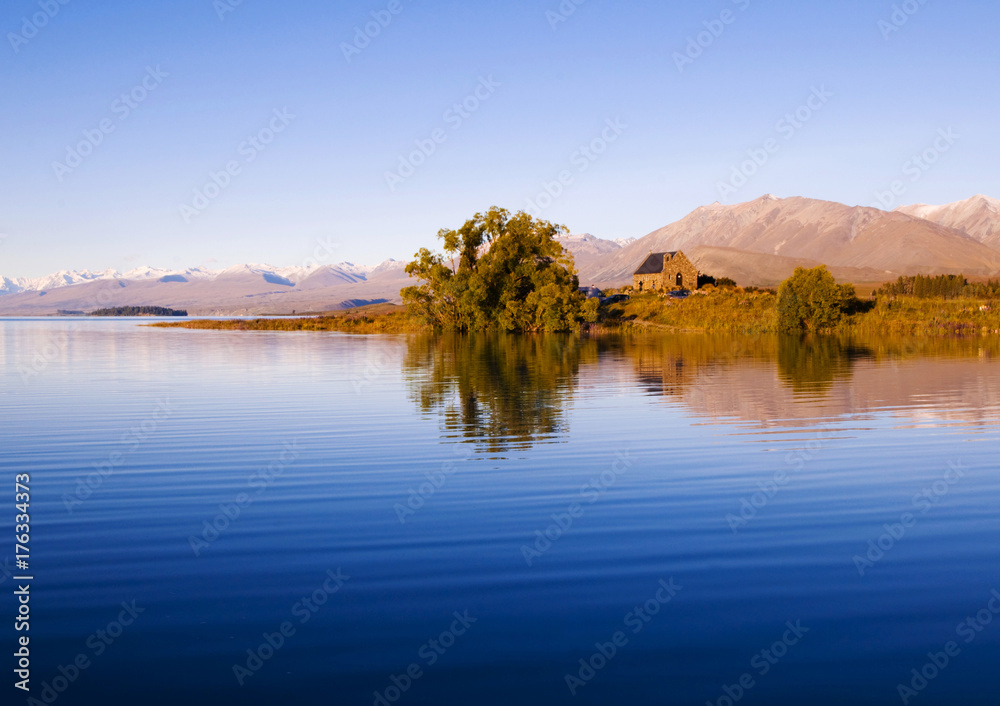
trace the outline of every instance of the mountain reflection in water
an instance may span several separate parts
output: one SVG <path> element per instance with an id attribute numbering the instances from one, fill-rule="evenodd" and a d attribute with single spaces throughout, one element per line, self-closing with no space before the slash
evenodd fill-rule
<path id="1" fill-rule="evenodd" d="M 411 399 L 423 415 L 439 415 L 444 437 L 477 445 L 482 452 L 500 454 L 556 441 L 568 431 L 566 410 L 582 386 L 606 385 L 609 378 L 631 378 L 628 383 L 686 409 L 691 416 L 704 420 L 737 422 L 760 427 L 799 426 L 802 420 L 823 420 L 851 415 L 858 419 L 883 411 L 900 417 L 900 425 L 924 423 L 928 416 L 969 425 L 997 421 L 1000 407 L 1000 368 L 987 364 L 1000 355 L 1000 343 L 994 340 L 915 339 L 848 340 L 835 337 L 766 336 L 758 337 L 678 334 L 630 337 L 444 335 L 411 338 L 402 366 Z"/>

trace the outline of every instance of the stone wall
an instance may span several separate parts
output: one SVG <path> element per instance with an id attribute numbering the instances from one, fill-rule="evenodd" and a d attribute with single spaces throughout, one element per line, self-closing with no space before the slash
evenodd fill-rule
<path id="1" fill-rule="evenodd" d="M 633 287 L 635 291 L 657 291 L 662 289 L 662 274 L 647 274 L 645 275 L 634 275 Z"/>
<path id="2" fill-rule="evenodd" d="M 693 290 L 698 288 L 698 270 L 683 253 L 679 252 L 671 258 L 668 254 L 665 258 L 663 272 L 654 274 L 634 275 L 633 280 L 633 288 L 638 291 L 653 291 L 670 291 L 678 287 L 678 275 L 680 275 L 683 289 Z"/>
<path id="3" fill-rule="evenodd" d="M 664 263 L 664 278 L 666 287 L 670 289 L 681 285 L 684 289 L 693 290 L 698 289 L 698 270 L 688 259 L 683 253 L 678 252 L 672 259 Z M 678 286 L 677 279 L 679 274 L 682 279 L 682 283 Z"/>

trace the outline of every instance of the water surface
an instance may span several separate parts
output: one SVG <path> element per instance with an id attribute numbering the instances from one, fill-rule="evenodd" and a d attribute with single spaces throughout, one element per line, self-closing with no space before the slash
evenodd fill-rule
<path id="1" fill-rule="evenodd" d="M 1000 345 L 995 341 L 854 341 L 665 336 L 629 340 L 568 337 L 363 337 L 318 333 L 248 333 L 149 329 L 134 320 L 0 320 L 0 402 L 5 474 L 32 473 L 32 696 L 82 654 L 90 662 L 58 696 L 57 703 L 354 704 L 400 704 L 892 704 L 932 655 L 954 641 L 957 654 L 909 700 L 919 704 L 996 704 L 1000 631 L 989 606 L 1000 610 L 1000 481 L 995 464 L 1000 443 Z M 12 531 L 10 503 L 0 525 Z"/>

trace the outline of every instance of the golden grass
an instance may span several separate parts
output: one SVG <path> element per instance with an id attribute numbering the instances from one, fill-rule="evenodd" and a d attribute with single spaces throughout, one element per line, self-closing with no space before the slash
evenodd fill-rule
<path id="1" fill-rule="evenodd" d="M 767 291 L 748 292 L 741 289 L 720 289 L 678 300 L 647 293 L 635 295 L 629 301 L 603 309 L 600 323 L 583 326 L 592 333 L 646 332 L 687 332 L 761 335 L 777 333 L 777 296 Z M 995 308 L 990 302 L 971 299 L 918 299 L 911 296 L 879 300 L 870 311 L 845 316 L 834 332 L 868 337 L 887 336 L 928 337 L 957 336 L 1000 336 L 1000 302 Z M 334 331 L 359 334 L 390 334 L 431 332 L 431 328 L 411 315 L 405 306 L 374 305 L 319 316 L 281 319 L 198 320 L 150 324 L 155 327 L 212 330 L 265 331 Z"/>
<path id="2" fill-rule="evenodd" d="M 414 333 L 428 331 L 428 326 L 414 320 L 405 307 L 389 305 L 373 305 L 320 316 L 288 319 L 270 319 L 266 318 L 222 320 L 195 320 L 179 322 L 162 322 L 149 325 L 162 328 L 182 328 L 204 330 L 269 331 L 331 331 L 361 334 L 383 334 Z"/>
<path id="3" fill-rule="evenodd" d="M 871 311 L 848 317 L 839 328 L 847 332 L 872 335 L 936 336 L 983 336 L 1000 334 L 1000 303 L 996 307 L 989 301 L 974 299 L 944 299 L 940 298 L 922 299 L 906 296 L 892 299 L 880 299 Z"/>
<path id="4" fill-rule="evenodd" d="M 749 292 L 725 289 L 703 294 L 694 294 L 682 300 L 661 297 L 653 292 L 635 295 L 627 302 L 610 307 L 605 318 L 597 328 L 606 329 L 656 329 L 672 331 L 687 331 L 750 334 L 777 332 L 777 319 L 776 296 L 768 292 Z"/>

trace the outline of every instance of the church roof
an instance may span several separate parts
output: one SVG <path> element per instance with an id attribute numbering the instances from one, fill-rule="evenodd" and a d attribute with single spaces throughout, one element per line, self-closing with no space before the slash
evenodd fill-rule
<path id="1" fill-rule="evenodd" d="M 658 274 L 663 272 L 664 260 L 666 256 L 672 257 L 677 254 L 677 250 L 673 252 L 657 253 L 651 253 L 638 269 L 634 273 L 635 275 Z"/>

